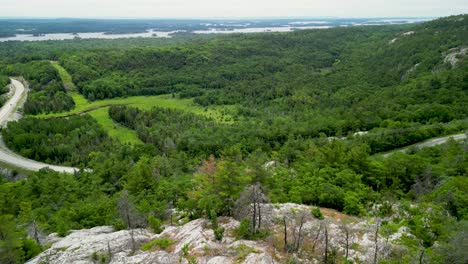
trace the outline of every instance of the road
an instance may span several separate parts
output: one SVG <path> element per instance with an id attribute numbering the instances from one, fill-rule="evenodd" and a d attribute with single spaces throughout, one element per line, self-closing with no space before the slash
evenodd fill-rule
<path id="1" fill-rule="evenodd" d="M 47 167 L 57 172 L 72 173 L 79 170 L 78 168 L 52 165 L 31 160 L 23 157 L 15 153 L 7 148 L 3 142 L 3 139 L 0 138 L 0 161 L 4 163 L 13 165 L 14 167 L 18 167 L 24 169 L 33 171 L 37 171 L 43 168 Z M 11 79 L 12 89 L 14 89 L 13 95 L 4 105 L 0 110 L 0 126 L 5 126 L 8 122 L 10 118 L 15 114 L 17 107 L 21 104 L 22 100 L 27 94 L 27 90 L 23 84 L 17 80 Z"/>
<path id="2" fill-rule="evenodd" d="M 426 147 L 430 147 L 442 144 L 446 142 L 451 138 L 452 138 L 457 141 L 467 138 L 467 135 L 463 133 L 464 134 L 459 134 L 437 138 L 425 142 L 414 144 L 412 145 L 398 150 L 387 153 L 382 156 L 387 157 L 397 152 L 405 152 L 409 149 L 414 147 L 421 148 Z"/>

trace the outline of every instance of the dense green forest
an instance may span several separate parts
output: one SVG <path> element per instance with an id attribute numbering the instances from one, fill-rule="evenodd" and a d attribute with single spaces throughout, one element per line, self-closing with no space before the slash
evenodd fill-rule
<path id="1" fill-rule="evenodd" d="M 175 208 L 187 219 L 216 215 L 231 216 L 235 202 L 246 185 L 260 184 L 273 203 L 292 202 L 331 208 L 356 216 L 386 217 L 396 213 L 391 205 L 398 204 L 406 213 L 383 224 L 409 227 L 413 236 L 411 254 L 424 250 L 434 263 L 449 262 L 452 252 L 464 247 L 453 239 L 466 231 L 468 216 L 468 141 L 449 141 L 443 145 L 397 153 L 385 158 L 380 153 L 439 136 L 465 132 L 468 127 L 468 61 L 461 50 L 468 47 L 468 15 L 445 18 L 414 25 L 355 27 L 285 33 L 243 34 L 162 40 L 71 41 L 40 43 L 0 43 L 12 53 L 0 52 L 0 85 L 4 87 L 9 82 L 7 76 L 23 76 L 31 89 L 24 109 L 25 117 L 1 130 L 6 145 L 19 154 L 35 160 L 90 169 L 71 175 L 44 170 L 27 175 L 27 180 L 9 181 L 7 177 L 0 179 L 0 249 L 10 253 L 0 257 L 2 263 L 23 262 L 43 250 L 28 233 L 31 227 L 45 233 L 56 232 L 65 236 L 69 230 L 104 225 L 126 228 L 126 224 L 119 216 L 116 201 L 125 192 L 142 220 L 140 225 L 158 229 L 162 221 L 168 221 L 168 210 Z M 50 61 L 57 61 L 69 72 L 78 92 L 90 101 L 119 97 L 168 94 L 176 100 L 189 98 L 200 108 L 223 106 L 225 119 L 220 120 L 187 111 L 159 107 L 143 110 L 131 105 L 111 105 L 107 111 L 115 125 L 134 130 L 143 144 L 123 144 L 109 137 L 99 122 L 86 113 L 62 118 L 39 118 L 34 115 L 70 111 L 76 104 Z M 399 259 L 389 257 L 388 263 L 398 263 Z M 369 133 L 354 135 L 361 130 Z"/>

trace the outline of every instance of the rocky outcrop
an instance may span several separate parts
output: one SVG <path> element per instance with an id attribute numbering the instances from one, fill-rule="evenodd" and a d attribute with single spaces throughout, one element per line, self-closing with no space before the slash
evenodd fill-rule
<path id="1" fill-rule="evenodd" d="M 445 56 L 444 61 L 444 63 L 449 63 L 452 67 L 456 66 L 456 65 L 460 59 L 466 55 L 468 51 L 468 47 L 461 47 L 457 48 L 449 49 Z"/>
<path id="2" fill-rule="evenodd" d="M 67 236 L 63 238 L 58 238 L 55 233 L 50 235 L 51 241 L 55 240 L 51 247 L 35 258 L 27 262 L 32 264 L 39 263 L 94 263 L 96 259 L 105 258 L 109 259 L 108 256 L 112 254 L 111 262 L 116 263 L 139 263 L 130 261 L 131 257 L 127 262 L 128 255 L 132 252 L 132 246 L 131 231 L 128 230 L 116 231 L 110 226 L 102 226 L 89 229 L 73 231 Z M 133 233 L 135 244 L 139 247 L 140 245 L 149 241 L 152 234 L 148 230 L 142 229 L 135 229 Z"/>
<path id="3" fill-rule="evenodd" d="M 312 217 L 308 206 L 289 203 L 283 204 L 266 205 L 269 209 L 263 220 L 265 226 L 271 231 L 271 235 L 266 239 L 256 241 L 236 239 L 233 230 L 239 226 L 239 222 L 233 218 L 219 217 L 219 225 L 225 229 L 224 235 L 221 241 L 216 240 L 209 221 L 205 219 L 198 219 L 179 226 L 167 226 L 162 233 L 156 234 L 144 229 L 114 231 L 112 227 L 106 226 L 83 230 L 73 231 L 67 236 L 63 238 L 57 238 L 55 234 L 50 235 L 51 241 L 55 240 L 51 247 L 37 257 L 33 259 L 28 263 L 170 263 L 187 263 L 191 260 L 201 264 L 242 263 L 252 264 L 261 263 L 267 264 L 282 263 L 288 258 L 295 258 L 303 263 L 317 263 L 321 260 L 325 247 L 325 234 L 328 234 L 328 241 L 329 249 L 343 255 L 348 239 L 348 251 L 349 259 L 363 263 L 372 262 L 374 256 L 376 223 L 372 219 L 366 220 L 349 216 L 330 209 L 321 209 L 324 219 L 320 220 Z M 390 252 L 394 242 L 406 235 L 410 235 L 408 229 L 401 228 L 396 233 L 377 238 L 377 246 L 379 250 L 379 256 L 383 257 Z M 158 241 L 163 239 L 171 240 L 173 244 L 163 250 L 157 247 L 145 251 L 141 249 L 143 244 L 152 241 Z M 293 244 L 297 241 L 298 249 L 285 253 L 283 240 L 285 221 L 287 226 L 288 238 L 288 244 Z M 132 231 L 136 247 L 134 251 L 132 248 Z"/>

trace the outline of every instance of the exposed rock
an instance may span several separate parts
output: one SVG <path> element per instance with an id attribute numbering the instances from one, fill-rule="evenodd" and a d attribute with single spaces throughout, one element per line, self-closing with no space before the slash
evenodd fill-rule
<path id="1" fill-rule="evenodd" d="M 265 253 L 258 254 L 250 253 L 246 258 L 243 263 L 246 264 L 270 264 L 275 263 L 273 257 Z"/>
<path id="2" fill-rule="evenodd" d="M 355 136 L 362 136 L 368 134 L 368 132 L 366 131 L 360 131 L 356 132 L 352 135 Z"/>
<path id="3" fill-rule="evenodd" d="M 130 231 L 124 230 L 115 232 L 113 228 L 109 226 L 103 226 L 82 230 L 72 231 L 71 234 L 59 240 L 48 249 L 35 258 L 26 263 L 94 263 L 92 256 L 97 254 L 108 255 L 109 247 L 113 258 L 111 262 L 118 263 L 123 263 L 118 261 L 114 261 L 114 259 L 122 259 L 122 256 L 126 256 L 132 251 Z M 133 230 L 135 243 L 139 247 L 142 243 L 149 242 L 151 233 L 147 230 L 141 229 Z M 131 263 L 130 258 L 124 262 Z"/>
<path id="4" fill-rule="evenodd" d="M 260 263 L 271 264 L 285 261 L 288 254 L 283 253 L 283 224 L 282 220 L 287 219 L 289 243 L 292 243 L 297 236 L 299 219 L 304 213 L 308 216 L 304 220 L 300 236 L 304 239 L 300 245 L 309 245 L 314 244 L 315 259 L 300 252 L 291 254 L 299 261 L 305 263 L 318 263 L 323 253 L 325 237 L 323 229 L 327 227 L 329 244 L 340 254 L 344 254 L 346 242 L 345 229 L 349 233 L 350 245 L 355 244 L 360 245 L 349 249 L 349 260 L 366 263 L 372 261 L 374 255 L 376 226 L 375 221 L 361 219 L 343 214 L 335 210 L 327 209 L 321 209 L 324 220 L 315 219 L 310 215 L 311 207 L 290 203 L 285 204 L 263 204 L 273 209 L 262 219 L 274 235 L 265 240 L 252 241 L 248 240 L 237 240 L 234 236 L 234 229 L 239 226 L 239 222 L 232 218 L 226 217 L 219 217 L 219 225 L 226 229 L 222 241 L 216 241 L 208 219 L 198 219 L 181 226 L 167 226 L 161 234 L 153 234 L 149 230 L 139 229 L 133 230 L 134 236 L 137 246 L 136 251 L 132 253 L 130 230 L 114 231 L 112 227 L 106 226 L 85 230 L 73 231 L 66 238 L 59 238 L 54 234 L 49 236 L 50 240 L 55 240 L 53 246 L 28 263 L 94 263 L 96 259 L 104 259 L 110 263 L 188 263 L 190 258 L 196 259 L 198 264 L 244 263 L 252 264 Z M 407 228 L 402 227 L 397 232 L 386 237 L 378 237 L 379 256 L 387 256 L 394 247 L 393 243 L 405 235 L 411 236 Z M 143 243 L 162 238 L 170 239 L 175 243 L 165 250 L 141 251 L 140 247 Z"/>
<path id="5" fill-rule="evenodd" d="M 408 77 L 409 76 L 420 66 L 420 63 L 418 63 L 416 64 L 406 71 L 406 73 L 402 76 L 401 80 L 406 80 Z"/>
<path id="6" fill-rule="evenodd" d="M 444 59 L 444 63 L 448 63 L 452 65 L 453 68 L 458 62 L 460 60 L 459 57 L 461 57 L 465 56 L 468 51 L 468 47 L 460 47 L 458 48 L 450 49 L 446 55 Z"/>
<path id="7" fill-rule="evenodd" d="M 206 263 L 208 264 L 228 264 L 232 263 L 231 259 L 227 257 L 222 256 L 219 256 L 215 257 L 211 259 Z"/>

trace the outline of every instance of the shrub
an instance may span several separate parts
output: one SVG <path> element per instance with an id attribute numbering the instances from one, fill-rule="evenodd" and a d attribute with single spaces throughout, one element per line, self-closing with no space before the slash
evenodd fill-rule
<path id="1" fill-rule="evenodd" d="M 172 245 L 174 244 L 174 241 L 166 237 L 162 237 L 162 238 L 151 241 L 147 243 L 142 246 L 142 250 L 147 251 L 153 250 L 157 249 L 166 250 Z"/>
<path id="2" fill-rule="evenodd" d="M 313 216 L 318 219 L 323 220 L 324 218 L 324 217 L 319 207 L 313 207 L 311 210 L 311 212 L 312 216 Z"/>
<path id="3" fill-rule="evenodd" d="M 240 223 L 239 227 L 237 227 L 234 231 L 234 233 L 236 237 L 236 239 L 246 239 L 250 237 L 250 228 L 251 224 L 249 219 L 248 218 L 244 218 Z"/>
<path id="4" fill-rule="evenodd" d="M 364 210 L 363 207 L 360 202 L 358 197 L 353 193 L 347 193 L 344 199 L 344 213 L 355 215 L 359 216 L 363 211 Z"/>
<path id="5" fill-rule="evenodd" d="M 164 227 L 162 227 L 162 222 L 161 220 L 157 218 L 152 215 L 149 215 L 148 218 L 148 222 L 150 227 L 156 234 L 160 234 L 164 229 Z"/>
<path id="6" fill-rule="evenodd" d="M 222 240 L 225 229 L 223 227 L 219 227 L 213 230 L 214 232 L 214 233 L 216 240 L 220 241 L 221 240 Z"/>

